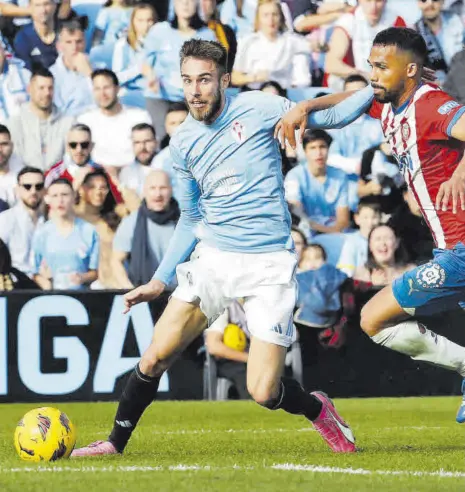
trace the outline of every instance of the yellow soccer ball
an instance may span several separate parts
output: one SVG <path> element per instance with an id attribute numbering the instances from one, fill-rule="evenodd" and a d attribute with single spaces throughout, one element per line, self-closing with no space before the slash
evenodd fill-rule
<path id="1" fill-rule="evenodd" d="M 224 331 L 223 339 L 223 343 L 227 346 L 233 349 L 241 352 L 245 350 L 247 346 L 247 338 L 244 332 L 238 325 L 230 323 L 226 327 Z"/>
<path id="2" fill-rule="evenodd" d="M 75 428 L 69 419 L 66 414 L 55 408 L 49 407 L 40 407 L 32 410 L 25 414 L 23 418 L 19 421 L 14 434 L 14 445 L 19 456 L 22 460 L 29 461 L 54 461 L 63 458 L 69 458 L 76 441 L 76 433 Z"/>

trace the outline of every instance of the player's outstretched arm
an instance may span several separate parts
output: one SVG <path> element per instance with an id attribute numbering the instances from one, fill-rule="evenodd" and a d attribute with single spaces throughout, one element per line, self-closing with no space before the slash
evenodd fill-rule
<path id="1" fill-rule="evenodd" d="M 450 179 L 442 183 L 438 191 L 436 198 L 436 210 L 447 211 L 450 201 L 452 205 L 452 211 L 455 215 L 457 212 L 457 208 L 460 204 L 461 210 L 465 210 L 465 153 Z M 454 138 L 463 142 L 465 142 L 465 107 L 463 107 L 458 112 L 459 116 L 455 124 L 451 127 L 449 135 Z"/>
<path id="2" fill-rule="evenodd" d="M 152 279 L 148 283 L 138 287 L 127 293 L 124 297 L 125 310 L 122 312 L 127 313 L 133 305 L 143 302 L 151 301 L 161 295 L 174 276 L 177 265 L 185 261 L 192 252 L 197 242 L 197 239 L 194 233 L 194 228 L 201 218 L 198 206 L 200 195 L 200 191 L 195 180 L 188 170 L 182 169 L 176 167 L 178 178 L 179 202 L 181 210 L 181 215 L 164 256 Z"/>
<path id="3" fill-rule="evenodd" d="M 335 94 L 331 94 L 327 96 L 298 103 L 294 108 L 284 115 L 282 119 L 278 122 L 275 128 L 275 136 L 284 148 L 286 140 L 294 150 L 296 147 L 295 130 L 299 129 L 299 138 L 302 142 L 304 132 L 306 127 L 330 129 L 341 128 L 349 124 L 354 121 L 360 116 L 367 111 L 374 99 L 373 90 L 370 85 L 365 88 L 356 92 L 351 91 Z"/>

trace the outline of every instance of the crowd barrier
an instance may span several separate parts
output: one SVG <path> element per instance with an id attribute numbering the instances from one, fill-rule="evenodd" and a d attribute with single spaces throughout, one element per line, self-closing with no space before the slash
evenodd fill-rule
<path id="1" fill-rule="evenodd" d="M 167 301 L 166 295 L 149 305 L 144 304 L 133 307 L 129 315 L 123 315 L 123 297 L 121 291 L 81 292 L 35 292 L 19 291 L 0 295 L 0 402 L 94 401 L 117 400 L 127 375 L 150 342 L 154 323 L 160 315 Z M 338 350 L 324 348 L 317 342 L 317 330 L 305 328 L 301 333 L 304 385 L 309 389 L 320 388 L 335 397 L 407 396 L 422 395 L 446 395 L 459 394 L 461 379 L 458 375 L 438 368 L 415 362 L 406 357 L 374 344 L 360 329 L 356 321 L 348 329 L 346 345 Z M 203 395 L 203 338 L 199 337 L 161 381 L 159 398 L 164 399 L 201 399 Z M 459 310 L 428 321 L 428 326 L 461 344 L 465 344 L 465 314 Z"/>

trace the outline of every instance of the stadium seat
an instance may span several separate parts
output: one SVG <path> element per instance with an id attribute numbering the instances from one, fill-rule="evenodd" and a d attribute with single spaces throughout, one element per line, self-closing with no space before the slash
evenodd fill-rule
<path id="1" fill-rule="evenodd" d="M 106 68 L 111 69 L 112 67 L 112 61 L 114 49 L 114 43 L 110 44 L 100 45 L 91 49 L 89 56 L 90 62 L 93 68 L 98 69 Z"/>
<path id="2" fill-rule="evenodd" d="M 203 398 L 210 401 L 217 400 L 227 400 L 228 398 L 230 388 L 233 386 L 232 382 L 225 378 L 217 378 L 217 367 L 215 359 L 209 354 L 207 349 L 205 347 L 205 358 L 203 378 L 204 387 Z"/>
<path id="3" fill-rule="evenodd" d="M 318 93 L 324 92 L 328 93 L 332 93 L 333 91 L 327 87 L 306 87 L 302 88 L 292 88 L 288 89 L 287 93 L 288 97 L 291 101 L 298 102 L 314 98 Z"/>
<path id="4" fill-rule="evenodd" d="M 333 91 L 327 87 L 305 87 L 303 88 L 291 88 L 287 91 L 289 99 L 295 102 L 297 102 L 308 99 L 312 99 L 316 95 L 321 92 L 333 93 Z M 240 91 L 240 89 L 235 87 L 231 87 L 226 90 L 226 93 L 233 96 L 238 94 Z"/>
<path id="5" fill-rule="evenodd" d="M 327 254 L 327 262 L 332 265 L 336 267 L 340 256 L 341 252 L 346 236 L 344 233 L 333 233 L 331 234 L 320 234 L 311 239 L 311 243 L 318 244 L 322 246 L 325 250 Z"/>
<path id="6" fill-rule="evenodd" d="M 92 38 L 95 28 L 95 22 L 102 5 L 98 3 L 79 3 L 75 4 L 73 1 L 72 9 L 80 16 L 87 16 L 88 20 L 88 27 L 85 32 L 86 42 L 86 52 L 89 53 L 91 49 Z"/>

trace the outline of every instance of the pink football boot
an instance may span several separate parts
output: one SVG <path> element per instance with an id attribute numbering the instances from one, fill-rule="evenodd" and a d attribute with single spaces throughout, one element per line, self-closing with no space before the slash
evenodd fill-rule
<path id="1" fill-rule="evenodd" d="M 322 403 L 322 409 L 320 415 L 312 422 L 315 429 L 323 438 L 334 452 L 341 453 L 351 453 L 356 452 L 355 442 L 355 438 L 350 428 L 337 412 L 330 398 L 323 392 L 316 391 L 311 393 L 314 396 Z"/>
<path id="2" fill-rule="evenodd" d="M 112 455 L 119 454 L 113 444 L 109 441 L 97 441 L 92 443 L 85 447 L 76 449 L 71 453 L 71 458 L 80 457 L 93 456 L 97 456 Z"/>

